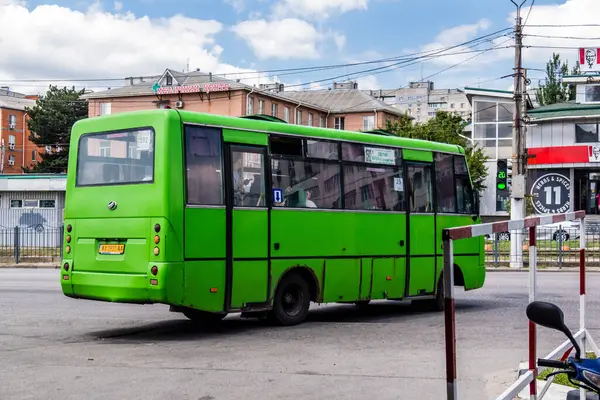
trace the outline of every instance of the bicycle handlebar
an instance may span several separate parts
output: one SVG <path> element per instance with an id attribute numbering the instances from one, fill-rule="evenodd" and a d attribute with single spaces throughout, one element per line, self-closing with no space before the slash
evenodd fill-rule
<path id="1" fill-rule="evenodd" d="M 567 369 L 569 368 L 569 364 L 567 362 L 554 360 L 544 359 L 538 359 L 538 366 L 545 367 L 555 368 L 560 369 Z"/>

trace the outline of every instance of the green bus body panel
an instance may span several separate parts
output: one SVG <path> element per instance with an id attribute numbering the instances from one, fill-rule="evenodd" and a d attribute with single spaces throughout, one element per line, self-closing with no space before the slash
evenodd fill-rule
<path id="1" fill-rule="evenodd" d="M 441 233 L 443 228 L 473 224 L 472 216 L 450 215 L 411 215 L 409 225 L 405 213 L 337 210 L 275 209 L 232 209 L 230 222 L 225 207 L 186 207 L 185 168 L 182 123 L 222 127 L 224 142 L 268 146 L 269 133 L 338 140 L 402 148 L 404 160 L 432 162 L 434 151 L 455 154 L 465 154 L 460 146 L 404 138 L 173 110 L 146 110 L 85 119 L 73 125 L 70 147 L 64 224 L 72 227 L 71 252 L 64 251 L 63 262 L 70 265 L 69 270 L 61 269 L 61 286 L 65 296 L 117 302 L 170 304 L 214 312 L 242 309 L 250 304 L 271 304 L 279 281 L 291 268 L 302 268 L 314 281 L 318 302 L 347 302 L 370 299 L 402 299 L 407 295 L 431 294 L 442 271 Z M 148 183 L 93 187 L 76 187 L 78 142 L 83 134 L 151 127 L 155 133 L 154 181 Z M 483 286 L 485 279 L 483 237 L 454 242 L 455 261 L 463 275 L 467 291 Z M 100 243 L 118 243 L 126 245 L 123 255 L 99 255 Z M 111 212 L 106 205 L 114 200 L 119 206 Z M 228 253 L 227 240 L 231 240 L 232 253 Z M 155 276 L 150 270 L 155 266 L 159 269 Z M 161 226 L 159 233 L 153 231 L 156 224 Z M 159 236 L 159 244 L 154 243 L 154 236 Z M 230 304 L 226 304 L 230 290 Z M 228 270 L 231 278 L 228 286 Z"/>
<path id="2" fill-rule="evenodd" d="M 259 133 L 237 130 L 223 129 L 223 141 L 228 142 L 243 144 L 257 145 L 268 146 L 268 135 L 264 133 Z"/>
<path id="3" fill-rule="evenodd" d="M 436 274 L 435 227 L 435 217 L 432 213 L 431 215 L 411 215 L 409 224 L 410 228 L 409 250 L 410 258 L 410 281 L 408 295 L 414 296 L 433 292 Z"/>
<path id="4" fill-rule="evenodd" d="M 406 148 L 402 150 L 403 159 L 407 161 L 433 162 L 433 153 L 430 151 L 426 151 L 407 149 Z"/>
<path id="5" fill-rule="evenodd" d="M 219 312 L 223 310 L 225 297 L 226 265 L 225 260 L 218 261 L 185 261 L 185 283 L 184 296 L 182 300 L 181 305 L 206 311 Z M 211 293 L 211 288 L 217 288 L 217 293 Z"/>
<path id="6" fill-rule="evenodd" d="M 199 208 L 187 207 L 185 210 L 185 230 L 184 234 L 185 248 L 185 259 L 198 259 L 225 258 L 226 254 L 226 212 L 225 208 Z"/>

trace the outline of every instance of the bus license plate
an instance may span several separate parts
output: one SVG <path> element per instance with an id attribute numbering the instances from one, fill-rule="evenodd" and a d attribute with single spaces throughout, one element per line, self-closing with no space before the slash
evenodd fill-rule
<path id="1" fill-rule="evenodd" d="M 124 244 L 101 244 L 100 246 L 99 253 L 102 254 L 106 254 L 119 255 L 124 253 Z"/>

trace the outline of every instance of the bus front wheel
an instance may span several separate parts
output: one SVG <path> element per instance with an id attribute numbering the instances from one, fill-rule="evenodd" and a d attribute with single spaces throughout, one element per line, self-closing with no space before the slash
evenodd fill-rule
<path id="1" fill-rule="evenodd" d="M 300 274 L 291 272 L 284 277 L 280 282 L 275 293 L 273 308 L 269 313 L 269 320 L 277 325 L 288 326 L 296 325 L 303 322 L 306 318 L 308 314 L 310 303 L 310 290 L 307 282 Z"/>

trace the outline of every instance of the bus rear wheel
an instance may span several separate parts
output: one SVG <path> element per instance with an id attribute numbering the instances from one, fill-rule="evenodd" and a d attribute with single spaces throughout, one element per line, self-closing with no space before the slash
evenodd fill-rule
<path id="1" fill-rule="evenodd" d="M 199 310 L 189 308 L 182 311 L 183 314 L 194 323 L 199 324 L 206 324 L 206 325 L 218 323 L 222 321 L 226 314 L 220 314 L 207 312 Z"/>
<path id="2" fill-rule="evenodd" d="M 283 278 L 276 289 L 274 300 L 273 309 L 269 312 L 268 317 L 269 321 L 277 325 L 286 326 L 296 325 L 302 323 L 306 318 L 308 314 L 310 303 L 310 292 L 308 284 L 303 277 L 296 273 L 290 273 Z"/>

